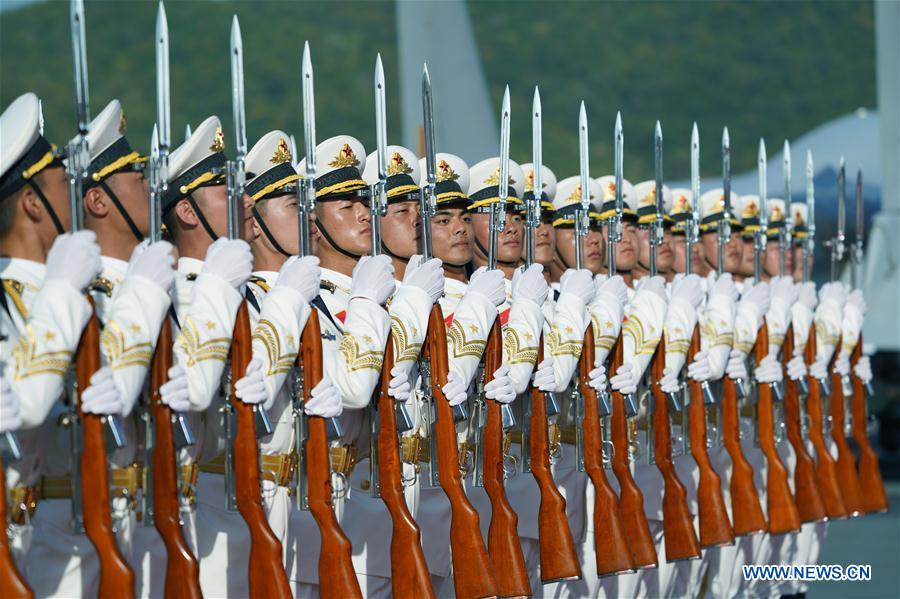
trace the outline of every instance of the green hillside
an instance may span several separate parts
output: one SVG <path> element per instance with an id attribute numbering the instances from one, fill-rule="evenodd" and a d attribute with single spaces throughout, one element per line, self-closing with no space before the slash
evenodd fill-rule
<path id="1" fill-rule="evenodd" d="M 616 109 L 621 109 L 626 127 L 626 176 L 636 181 L 652 176 L 652 132 L 655 119 L 662 120 L 666 141 L 666 176 L 676 179 L 687 175 L 690 123 L 696 119 L 701 127 L 704 170 L 711 176 L 719 172 L 718 149 L 722 125 L 730 126 L 737 172 L 753 166 L 758 136 L 765 135 L 773 151 L 783 140 L 860 106 L 875 106 L 873 6 L 868 1 L 736 1 L 566 2 L 481 1 L 468 3 L 493 97 L 498 106 L 505 82 L 513 93 L 513 157 L 527 162 L 530 152 L 530 123 L 526 117 L 534 84 L 540 84 L 544 108 L 545 160 L 562 178 L 577 170 L 577 113 L 579 100 L 586 99 L 591 123 L 592 172 L 597 175 L 611 171 L 611 132 Z M 167 4 L 171 38 L 173 134 L 178 141 L 186 123 L 195 124 L 210 114 L 219 114 L 226 123 L 226 142 L 230 133 L 230 93 L 227 51 L 231 14 L 239 14 L 244 38 L 248 133 L 251 142 L 273 127 L 300 132 L 299 58 L 304 39 L 311 41 L 315 66 L 319 139 L 345 131 L 359 137 L 369 149 L 374 143 L 371 79 L 375 53 L 380 51 L 385 61 L 389 90 L 389 122 L 398 124 L 397 80 L 394 2 L 219 2 L 170 0 Z M 114 96 L 125 105 L 133 145 L 146 151 L 154 114 L 153 34 L 156 3 L 141 1 L 88 1 L 86 5 L 92 110 L 95 114 Z M 20 93 L 31 89 L 43 97 L 48 137 L 59 142 L 72 132 L 72 83 L 67 1 L 53 0 L 0 15 L 0 105 L 5 106 Z"/>

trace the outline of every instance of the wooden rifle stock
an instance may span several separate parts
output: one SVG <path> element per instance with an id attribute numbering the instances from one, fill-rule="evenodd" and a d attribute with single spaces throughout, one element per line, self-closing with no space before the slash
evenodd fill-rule
<path id="1" fill-rule="evenodd" d="M 85 532 L 96 551 L 100 562 L 100 578 L 98 596 L 115 598 L 134 597 L 135 580 L 133 572 L 119 550 L 112 527 L 109 492 L 108 468 L 103 429 L 103 418 L 95 414 L 83 413 L 80 399 L 77 407 L 83 434 L 80 470 L 83 517 Z M 99 341 L 100 329 L 92 298 L 88 297 L 91 309 L 91 316 L 81 336 L 75 357 L 77 387 L 80 394 L 90 386 L 90 379 L 101 367 Z"/>
<path id="2" fill-rule="evenodd" d="M 595 491 L 594 511 L 593 515 L 594 527 L 594 540 L 597 572 L 599 576 L 616 573 L 634 571 L 635 562 L 622 519 L 618 499 L 605 474 L 602 456 L 602 439 L 597 390 L 590 386 L 590 372 L 595 368 L 595 351 L 593 325 L 589 324 L 585 333 L 579 365 L 579 388 L 584 401 L 583 442 L 584 468 L 590 479 Z"/>
<path id="3" fill-rule="evenodd" d="M 259 448 L 255 431 L 253 407 L 237 398 L 234 385 L 244 376 L 246 368 L 252 357 L 252 346 L 248 308 L 246 302 L 242 302 L 237 313 L 230 353 L 231 367 L 231 402 L 235 413 L 234 464 L 236 501 L 238 509 L 248 528 L 251 538 L 250 554 L 248 567 L 249 575 L 249 589 L 251 597 L 267 598 L 278 597 L 291 598 L 291 593 L 284 567 L 281 543 L 270 529 L 261 498 Z"/>
<path id="4" fill-rule="evenodd" d="M 450 537 L 455 594 L 460 599 L 473 599 L 496 596 L 498 587 L 493 568 L 481 534 L 478 514 L 465 495 L 460 471 L 456 432 L 452 409 L 442 390 L 449 372 L 445 323 L 440 305 L 435 303 L 430 314 L 427 337 L 423 347 L 423 357 L 430 360 L 433 399 L 437 416 L 435 431 L 438 456 L 438 473 L 440 484 L 451 506 L 451 518 Z"/>
<path id="5" fill-rule="evenodd" d="M 787 471 L 776 450 L 772 398 L 772 390 L 769 384 L 761 384 L 757 386 L 758 393 L 757 416 L 759 444 L 767 462 L 767 473 L 766 488 L 769 525 L 768 529 L 771 534 L 779 534 L 800 530 L 801 523 L 796 504 L 790 490 Z M 767 325 L 764 321 L 758 333 L 755 349 L 756 366 L 769 354 L 769 346 Z"/>
<path id="6" fill-rule="evenodd" d="M 863 507 L 866 513 L 877 512 L 884 512 L 888 510 L 888 501 L 879 467 L 877 455 L 870 444 L 867 428 L 867 413 L 866 404 L 867 400 L 863 382 L 855 373 L 851 373 L 853 389 L 852 406 L 853 421 L 852 426 L 853 436 L 859 448 L 860 454 L 858 469 L 863 501 Z M 862 354 L 862 334 L 859 339 L 851 357 L 851 363 L 854 368 Z"/>
<path id="7" fill-rule="evenodd" d="M 663 337 L 658 345 L 651 367 L 651 386 L 655 403 L 653 414 L 653 451 L 654 459 L 664 481 L 663 512 L 663 521 L 666 557 L 668 562 L 701 557 L 701 550 L 687 503 L 687 493 L 676 473 L 672 456 L 671 435 L 668 400 L 659 383 L 662 379 L 665 366 L 665 338 Z"/>
<path id="8" fill-rule="evenodd" d="M 743 452 L 740 440 L 740 421 L 736 385 L 733 379 L 725 375 L 723 379 L 722 422 L 724 444 L 733 464 L 730 486 L 732 509 L 733 529 L 735 536 L 742 536 L 761 533 L 768 529 L 753 479 L 754 474 L 753 469 Z"/>
<path id="9" fill-rule="evenodd" d="M 816 453 L 816 476 L 822 496 L 827 516 L 832 519 L 846 519 L 848 515 L 837 479 L 836 466 L 825 442 L 823 426 L 824 426 L 823 409 L 821 394 L 822 390 L 819 380 L 809 375 L 808 382 L 810 391 L 807 401 L 807 408 L 810 420 L 809 436 Z M 808 366 L 812 365 L 817 358 L 815 325 L 812 324 L 805 352 L 805 358 Z"/>
<path id="10" fill-rule="evenodd" d="M 730 545 L 734 543 L 734 532 L 728 517 L 721 486 L 721 479 L 713 468 L 708 454 L 706 412 L 701 382 L 690 379 L 689 429 L 691 453 L 697 465 L 699 473 L 699 480 L 697 492 L 698 500 L 698 514 L 701 546 L 705 547 Z M 701 343 L 699 326 L 695 326 L 688 352 L 687 363 L 692 363 L 696 354 L 701 350 Z"/>
<path id="11" fill-rule="evenodd" d="M 825 507 L 815 474 L 815 465 L 806 448 L 801 431 L 801 415 L 799 395 L 799 388 L 797 382 L 785 377 L 785 414 L 787 435 L 796 456 L 796 463 L 794 475 L 794 485 L 799 516 L 803 522 L 816 522 L 823 521 L 826 517 Z M 785 367 L 794 354 L 794 326 L 790 326 L 786 334 L 782 352 Z"/>
<path id="12" fill-rule="evenodd" d="M 435 597 L 422 547 L 420 530 L 408 509 L 403 491 L 401 461 L 394 399 L 389 395 L 389 388 L 394 361 L 393 340 L 389 338 L 385 348 L 383 365 L 377 399 L 379 425 L 377 441 L 378 460 L 377 464 L 381 497 L 392 519 L 391 556 L 391 574 L 392 592 L 395 597 L 430 598 Z"/>
<path id="13" fill-rule="evenodd" d="M 550 454 L 546 405 L 546 394 L 536 387 L 532 387 L 529 392 L 531 396 L 531 406 L 529 448 L 532 474 L 540 491 L 540 503 L 538 517 L 538 525 L 541 577 L 543 583 L 581 578 L 581 571 L 571 531 L 566 514 L 566 502 L 555 483 L 550 466 Z M 541 335 L 536 363 L 541 364 L 544 356 L 544 343 Z"/>
<path id="14" fill-rule="evenodd" d="M 629 465 L 629 448 L 624 397 L 620 392 L 612 391 L 613 403 L 611 419 L 612 439 L 614 450 L 612 461 L 612 468 L 620 487 L 619 505 L 635 566 L 640 569 L 658 567 L 657 556 L 643 506 L 643 495 L 633 478 Z M 609 373 L 614 374 L 623 363 L 623 341 L 621 332 L 611 355 Z"/>
<path id="15" fill-rule="evenodd" d="M 837 479 L 846 507 L 852 517 L 864 514 L 860 483 L 856 469 L 856 461 L 847 441 L 844 430 L 845 420 L 843 386 L 841 375 L 834 371 L 834 364 L 841 350 L 841 342 L 836 349 L 829 368 L 831 375 L 831 390 L 830 407 L 832 419 L 832 425 L 831 436 L 837 448 L 838 456 L 836 464 Z"/>
<path id="16" fill-rule="evenodd" d="M 497 575 L 498 593 L 505 597 L 531 596 L 531 589 L 517 532 L 518 517 L 506 497 L 504 477 L 504 431 L 502 425 L 501 407 L 499 402 L 486 399 L 487 418 L 484 430 L 483 475 L 484 489 L 490 500 L 492 512 L 488 535 L 488 552 Z M 484 353 L 484 384 L 493 381 L 495 371 L 502 366 L 503 341 L 499 316 L 494 322 L 488 336 Z"/>
<path id="17" fill-rule="evenodd" d="M 199 565 L 184 537 L 180 523 L 179 478 L 172 426 L 173 411 L 160 400 L 160 387 L 166 383 L 173 358 L 172 352 L 173 346 L 171 327 L 167 317 L 162 323 L 150 369 L 150 396 L 152 416 L 155 422 L 155 434 L 152 452 L 152 492 L 154 525 L 166 547 L 167 559 L 164 593 L 166 597 L 183 597 L 187 599 L 200 599 L 202 595 L 199 580 Z"/>
<path id="18" fill-rule="evenodd" d="M 0 537 L 0 596 L 12 599 L 32 599 L 34 595 L 17 568 L 10 550 L 8 536 L 5 531 L 8 522 L 7 517 L 7 495 L 5 479 L 5 468 L 2 457 L 0 455 L 0 523 L 3 527 L 3 533 Z"/>
<path id="19" fill-rule="evenodd" d="M 342 599 L 361 598 L 362 595 L 352 562 L 352 545 L 341 529 L 332 507 L 332 493 L 330 460 L 325 418 L 310 415 L 307 425 L 308 436 L 305 444 L 309 508 L 317 524 L 321 537 L 321 547 L 318 567 L 320 596 L 325 599 Z M 323 379 L 321 331 L 317 309 L 313 307 L 301 337 L 301 349 L 298 359 L 303 370 L 305 400 L 310 399 L 310 391 Z"/>

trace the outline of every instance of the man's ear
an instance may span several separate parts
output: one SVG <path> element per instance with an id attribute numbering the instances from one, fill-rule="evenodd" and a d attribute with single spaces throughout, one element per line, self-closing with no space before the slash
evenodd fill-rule
<path id="1" fill-rule="evenodd" d="M 199 220 L 190 202 L 185 199 L 181 199 L 177 203 L 173 210 L 179 221 L 183 224 L 185 228 L 192 228 L 199 225 Z"/>
<path id="2" fill-rule="evenodd" d="M 108 199 L 105 193 L 98 187 L 92 187 L 85 192 L 84 205 L 86 211 L 96 218 L 104 218 L 109 212 Z"/>
<path id="3" fill-rule="evenodd" d="M 28 218 L 33 222 L 40 222 L 47 214 L 42 202 L 35 191 L 27 184 L 18 193 L 15 197 L 5 201 L 16 201 L 21 203 L 23 210 Z"/>

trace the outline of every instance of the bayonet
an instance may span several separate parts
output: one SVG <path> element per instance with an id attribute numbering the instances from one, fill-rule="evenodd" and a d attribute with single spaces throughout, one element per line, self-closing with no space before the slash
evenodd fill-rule
<path id="1" fill-rule="evenodd" d="M 380 221 L 387 211 L 387 202 L 386 187 L 388 174 L 387 155 L 385 89 L 385 81 L 380 52 L 376 58 L 374 81 L 375 103 L 376 145 L 377 179 L 372 188 L 370 201 L 371 223 L 371 254 L 375 256 L 381 253 L 381 232 Z"/>
<path id="2" fill-rule="evenodd" d="M 660 123 L 657 119 L 654 132 L 654 171 L 655 175 L 654 192 L 654 218 L 649 225 L 649 243 L 650 249 L 649 266 L 650 276 L 657 276 L 657 257 L 658 247 L 662 242 L 663 181 L 663 138 Z"/>
<path id="3" fill-rule="evenodd" d="M 307 40 L 304 45 L 301 67 L 302 101 L 305 153 L 305 173 L 300 183 L 298 200 L 299 216 L 300 256 L 311 255 L 309 221 L 314 213 L 316 197 L 315 192 L 316 164 L 315 151 L 316 145 L 315 120 L 314 83 L 309 44 Z"/>
<path id="4" fill-rule="evenodd" d="M 488 269 L 497 269 L 498 247 L 499 237 L 505 227 L 506 213 L 506 203 L 508 196 L 509 168 L 510 105 L 509 88 L 507 84 L 504 92 L 501 109 L 501 136 L 500 143 L 498 201 L 492 207 L 490 215 L 490 243 L 488 261 Z"/>
<path id="5" fill-rule="evenodd" d="M 813 253 L 816 228 L 815 223 L 815 211 L 814 166 L 812 153 L 808 149 L 806 164 L 806 193 L 807 215 L 807 237 L 803 246 L 803 279 L 805 282 L 810 280 L 811 275 L 809 263 L 809 258 Z"/>
<path id="6" fill-rule="evenodd" d="M 185 126 L 184 141 L 187 142 L 190 138 L 192 135 L 192 130 L 190 124 L 186 124 Z"/>
<path id="7" fill-rule="evenodd" d="M 431 227 L 431 220 L 436 213 L 436 200 L 435 196 L 436 176 L 436 152 L 434 142 L 434 128 L 433 105 L 431 85 L 427 64 L 423 65 L 422 86 L 423 120 L 426 171 L 425 176 L 425 184 L 420 195 L 420 209 L 422 221 L 422 248 L 424 261 L 433 258 Z"/>
<path id="8" fill-rule="evenodd" d="M 72 233 L 83 229 L 83 181 L 87 178 L 90 161 L 88 143 L 86 138 L 90 121 L 85 23 L 83 0 L 72 0 L 70 4 L 70 16 L 74 69 L 75 111 L 77 133 L 75 138 L 69 142 L 67 166 L 70 190 L 71 224 Z"/>
<path id="9" fill-rule="evenodd" d="M 785 254 L 791 250 L 792 230 L 793 226 L 792 213 L 790 208 L 792 193 L 792 167 L 790 147 L 789 142 L 785 139 L 783 149 L 784 192 L 785 212 L 785 220 L 781 234 L 779 237 L 779 248 L 780 252 L 779 261 L 779 273 L 781 277 L 791 273 L 785 273 Z"/>
<path id="10" fill-rule="evenodd" d="M 621 117 L 621 113 L 617 112 L 614 128 L 614 166 L 615 194 L 614 213 L 607 223 L 607 239 L 608 271 L 610 278 L 616 274 L 616 245 L 621 239 L 622 230 L 621 224 L 623 209 L 623 194 L 622 189 L 623 179 L 624 135 Z"/>
<path id="11" fill-rule="evenodd" d="M 588 138 L 588 124 L 585 105 L 583 100 L 580 105 L 578 130 L 579 134 L 580 184 L 581 191 L 580 204 L 580 210 L 575 211 L 575 231 L 576 269 L 581 269 L 583 264 L 584 240 L 587 236 L 589 227 L 590 193 L 589 151 Z"/>
<path id="12" fill-rule="evenodd" d="M 845 188 L 846 184 L 845 161 L 841 155 L 838 179 L 838 201 L 837 230 L 835 238 L 831 241 L 831 266 L 830 279 L 832 282 L 838 279 L 840 264 L 843 258 L 845 247 Z"/>
<path id="13" fill-rule="evenodd" d="M 700 196 L 700 170 L 699 165 L 700 161 L 699 134 L 696 122 L 693 122 L 691 138 L 691 184 L 692 202 L 690 219 L 685 228 L 686 254 L 685 252 L 686 273 L 690 275 L 693 271 L 692 246 L 699 241 L 699 228 L 700 216 L 699 212 Z"/>
<path id="14" fill-rule="evenodd" d="M 766 246 L 766 237 L 768 225 L 767 176 L 767 161 L 765 144 L 763 139 L 760 139 L 758 154 L 758 182 L 759 204 L 759 226 L 758 230 L 754 232 L 754 276 L 756 281 L 761 281 L 762 269 L 761 259 Z"/>
<path id="15" fill-rule="evenodd" d="M 724 272 L 724 248 L 731 236 L 730 224 L 731 216 L 731 169 L 730 138 L 728 128 L 724 126 L 722 137 L 723 190 L 723 206 L 722 215 L 717 224 L 717 274 L 721 276 Z M 699 202 L 699 198 L 695 201 Z"/>
<path id="16" fill-rule="evenodd" d="M 534 262 L 535 231 L 540 226 L 541 218 L 541 203 L 543 183 L 542 178 L 542 129 L 541 102 L 539 90 L 535 85 L 532 112 L 532 152 L 533 174 L 532 180 L 533 196 L 526 204 L 526 238 L 525 267 L 530 267 Z"/>

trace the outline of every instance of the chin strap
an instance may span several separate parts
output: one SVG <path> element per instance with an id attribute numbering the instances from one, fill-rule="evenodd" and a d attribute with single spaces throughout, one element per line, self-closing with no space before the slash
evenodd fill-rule
<path id="1" fill-rule="evenodd" d="M 388 255 L 392 258 L 400 261 L 406 264 L 408 264 L 412 256 L 404 257 L 399 255 L 392 251 L 382 239 L 381 247 L 383 252 Z"/>
<path id="2" fill-rule="evenodd" d="M 346 256 L 355 260 L 359 260 L 364 254 L 355 254 L 340 247 L 328 232 L 323 223 L 319 220 L 316 221 L 316 226 L 322 235 L 336 251 Z"/>
<path id="3" fill-rule="evenodd" d="M 291 254 L 284 250 L 280 244 L 277 241 L 265 223 L 262 216 L 254 205 L 251 210 L 254 217 L 268 240 L 272 245 L 276 251 L 287 257 L 291 257 Z"/>
<path id="4" fill-rule="evenodd" d="M 482 245 L 475 236 L 474 240 L 477 247 L 483 254 L 486 259 L 489 254 L 488 250 Z M 497 259 L 497 263 L 501 265 L 508 266 L 517 266 L 519 261 L 504 261 L 499 259 L 499 256 Z"/>
<path id="5" fill-rule="evenodd" d="M 203 228 L 213 241 L 217 241 L 218 237 L 215 233 L 203 214 L 198 205 L 194 199 L 192 193 L 186 198 L 195 212 Z"/>
<path id="6" fill-rule="evenodd" d="M 49 215 L 59 235 L 66 233 L 59 218 L 49 201 L 44 194 L 39 186 L 32 178 L 27 180 L 28 185 L 35 191 Z"/>
<path id="7" fill-rule="evenodd" d="M 139 242 L 143 241 L 144 237 L 116 195 L 107 184 L 105 180 L 99 183 L 103 190 L 108 195 L 128 226 L 132 233 Z"/>
<path id="8" fill-rule="evenodd" d="M 569 265 L 560 252 L 558 248 L 555 248 L 555 253 L 557 257 L 562 263 L 565 267 L 565 269 L 572 269 L 573 267 Z"/>

